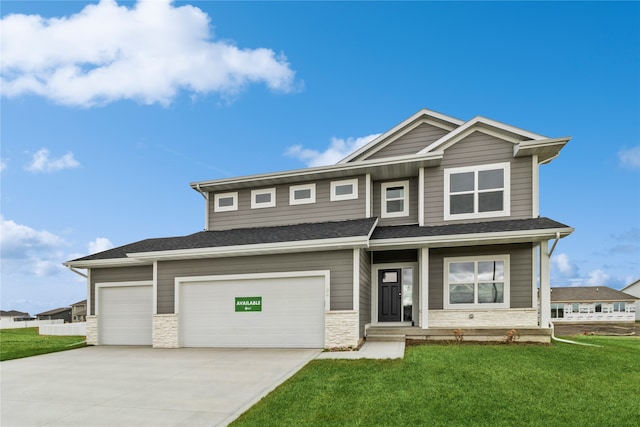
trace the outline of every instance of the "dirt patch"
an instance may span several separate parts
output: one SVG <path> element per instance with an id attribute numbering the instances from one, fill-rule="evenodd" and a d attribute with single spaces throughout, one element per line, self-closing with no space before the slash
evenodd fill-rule
<path id="1" fill-rule="evenodd" d="M 640 337 L 640 322 L 634 323 L 615 323 L 607 324 L 603 323 L 585 324 L 555 324 L 555 336 L 561 336 L 588 335 L 619 336 L 633 336 Z"/>

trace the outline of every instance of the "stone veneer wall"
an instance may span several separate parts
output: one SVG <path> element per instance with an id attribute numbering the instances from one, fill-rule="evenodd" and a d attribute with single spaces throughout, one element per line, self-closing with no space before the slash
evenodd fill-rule
<path id="1" fill-rule="evenodd" d="M 358 323 L 359 313 L 356 311 L 327 311 L 325 314 L 325 348 L 346 347 L 357 347 L 359 343 Z"/>
<path id="2" fill-rule="evenodd" d="M 538 312 L 534 307 L 529 309 L 518 309 L 464 310 L 430 310 L 428 314 L 428 328 L 487 327 L 506 327 L 510 328 L 521 327 L 538 327 Z"/>
<path id="3" fill-rule="evenodd" d="M 152 332 L 153 340 L 152 342 L 153 348 L 179 348 L 178 325 L 178 314 L 157 314 L 153 316 Z"/>
<path id="4" fill-rule="evenodd" d="M 89 345 L 98 345 L 98 317 L 94 315 L 86 315 L 86 343 Z"/>

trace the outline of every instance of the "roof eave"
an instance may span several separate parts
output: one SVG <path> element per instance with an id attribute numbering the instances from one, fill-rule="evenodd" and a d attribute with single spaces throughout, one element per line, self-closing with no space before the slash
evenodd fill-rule
<path id="1" fill-rule="evenodd" d="M 538 163 L 543 164 L 548 163 L 556 157 L 557 157 L 564 146 L 570 141 L 571 137 L 554 138 L 541 140 L 535 140 L 523 141 L 515 145 L 514 146 L 514 157 L 522 157 L 536 155 L 538 156 Z"/>
<path id="2" fill-rule="evenodd" d="M 63 263 L 64 266 L 72 268 L 86 269 L 90 268 L 113 267 L 138 266 L 152 265 L 152 262 L 129 258 L 120 257 L 117 258 L 86 260 L 70 261 Z"/>

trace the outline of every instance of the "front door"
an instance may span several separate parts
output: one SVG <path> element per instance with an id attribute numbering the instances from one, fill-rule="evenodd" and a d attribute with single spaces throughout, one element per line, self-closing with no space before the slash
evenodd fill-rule
<path id="1" fill-rule="evenodd" d="M 383 322 L 397 322 L 401 321 L 401 304 L 402 300 L 401 285 L 401 269 L 383 269 L 378 271 L 378 321 Z"/>

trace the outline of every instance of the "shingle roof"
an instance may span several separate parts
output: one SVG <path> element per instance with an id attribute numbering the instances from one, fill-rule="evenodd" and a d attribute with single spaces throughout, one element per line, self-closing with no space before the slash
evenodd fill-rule
<path id="1" fill-rule="evenodd" d="M 147 239 L 74 260 L 69 262 L 122 258 L 126 258 L 128 253 L 135 253 L 207 248 L 300 241 L 352 237 L 368 237 L 378 218 L 361 219 L 344 221 L 298 224 L 283 226 L 245 228 L 216 231 L 204 231 L 186 236 L 165 238 Z"/>
<path id="2" fill-rule="evenodd" d="M 636 300 L 636 297 L 630 295 L 620 291 L 604 286 L 594 286 L 590 287 L 557 287 L 551 288 L 551 302 L 592 302 L 615 301 L 625 301 Z"/>
<path id="3" fill-rule="evenodd" d="M 54 309 L 44 312 L 36 314 L 36 316 L 41 316 L 52 315 L 60 313 L 67 311 L 71 311 L 71 307 L 65 307 L 61 308 L 58 308 Z"/>
<path id="4" fill-rule="evenodd" d="M 4 311 L 5 310 L 0 310 L 0 316 L 5 317 L 10 317 L 8 316 L 17 317 L 28 317 L 29 313 L 22 312 L 14 310 Z"/>
<path id="5" fill-rule="evenodd" d="M 376 227 L 370 240 L 395 239 L 417 237 L 425 237 L 487 233 L 517 231 L 538 230 L 564 228 L 569 228 L 568 226 L 545 217 L 540 218 L 509 220 L 491 221 L 471 223 L 452 224 L 436 226 L 420 226 L 416 225 L 394 226 Z"/>

